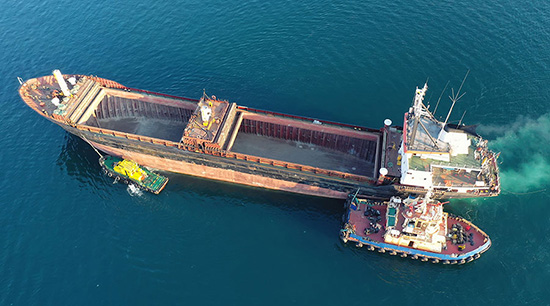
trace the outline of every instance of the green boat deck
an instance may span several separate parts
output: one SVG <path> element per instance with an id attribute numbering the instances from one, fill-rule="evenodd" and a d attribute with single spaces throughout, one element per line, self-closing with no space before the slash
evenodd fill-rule
<path id="1" fill-rule="evenodd" d="M 158 194 L 166 185 L 168 181 L 168 178 L 155 173 L 144 167 L 141 167 L 134 162 L 113 156 L 105 156 L 100 159 L 100 163 L 104 169 L 114 175 L 124 178 L 133 182 L 145 190 Z M 127 167 L 122 167 L 117 170 L 117 166 L 123 164 Z M 132 169 L 128 168 L 128 165 L 134 168 Z"/>

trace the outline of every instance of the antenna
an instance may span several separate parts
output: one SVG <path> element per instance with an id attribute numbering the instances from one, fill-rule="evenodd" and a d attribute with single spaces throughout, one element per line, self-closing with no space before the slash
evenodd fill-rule
<path id="1" fill-rule="evenodd" d="M 452 89 L 452 95 L 449 97 L 451 100 L 453 102 L 448 114 L 443 125 L 444 128 L 447 123 L 454 106 L 456 103 L 465 93 L 464 93 L 461 95 L 459 95 L 465 81 L 470 71 L 471 70 L 468 70 L 455 96 L 454 91 L 454 89 Z"/>
<path id="2" fill-rule="evenodd" d="M 431 93 L 429 98 L 428 99 L 428 104 L 426 108 L 429 109 L 432 96 L 433 96 L 433 93 Z"/>
<path id="3" fill-rule="evenodd" d="M 467 111 L 468 110 L 465 110 L 459 122 L 458 126 L 460 126 L 465 115 Z"/>
<path id="4" fill-rule="evenodd" d="M 437 110 L 439 103 L 444 92 L 448 86 L 450 82 L 451 81 L 448 81 L 439 97 L 435 108 L 433 114 L 435 118 L 435 113 Z"/>

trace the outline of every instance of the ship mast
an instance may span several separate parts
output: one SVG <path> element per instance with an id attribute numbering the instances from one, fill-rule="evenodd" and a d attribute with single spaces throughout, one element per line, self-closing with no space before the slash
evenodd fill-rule
<path id="1" fill-rule="evenodd" d="M 423 103 L 422 103 L 428 87 L 427 83 L 425 83 L 424 87 L 421 89 L 416 88 L 416 90 L 413 107 L 412 106 L 412 110 L 414 117 L 414 122 L 411 136 L 410 145 L 411 147 L 414 143 L 417 129 L 418 129 L 419 119 L 422 111 L 423 105 Z"/>
<path id="2" fill-rule="evenodd" d="M 433 116 L 435 117 L 435 114 L 437 110 L 439 104 L 443 94 L 448 86 L 450 82 L 451 81 L 448 81 L 441 93 L 436 104 L 436 106 L 433 112 Z"/>
<path id="3" fill-rule="evenodd" d="M 410 146 L 411 148 L 414 144 L 419 124 L 425 132 L 428 137 L 436 148 L 438 147 L 436 139 L 433 138 L 428 130 L 422 121 L 420 120 L 421 116 L 428 116 L 435 119 L 432 114 L 428 109 L 423 103 L 424 98 L 428 87 L 426 82 L 424 86 L 421 90 L 417 87 L 413 106 L 410 111 L 414 117 L 414 121 L 410 141 Z"/>
<path id="4" fill-rule="evenodd" d="M 468 70 L 457 92 L 455 96 L 454 91 L 454 89 L 452 89 L 452 95 L 449 97 L 453 103 L 452 104 L 447 116 L 443 124 L 442 128 L 444 128 L 446 125 L 453 109 L 456 103 L 465 93 L 464 92 L 461 96 L 460 93 L 460 92 L 467 77 L 470 71 L 471 70 Z"/>

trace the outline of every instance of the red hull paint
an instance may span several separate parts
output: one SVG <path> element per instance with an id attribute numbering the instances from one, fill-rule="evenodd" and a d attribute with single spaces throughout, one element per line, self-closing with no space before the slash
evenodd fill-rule
<path id="1" fill-rule="evenodd" d="M 269 178 L 257 175 L 247 174 L 230 170 L 211 167 L 180 161 L 176 161 L 163 158 L 110 147 L 93 142 L 90 142 L 94 147 L 110 154 L 132 160 L 141 165 L 157 169 L 199 177 L 207 179 L 211 179 L 257 187 L 291 192 L 314 196 L 322 196 L 331 198 L 342 199 L 347 198 L 347 193 L 324 188 Z"/>

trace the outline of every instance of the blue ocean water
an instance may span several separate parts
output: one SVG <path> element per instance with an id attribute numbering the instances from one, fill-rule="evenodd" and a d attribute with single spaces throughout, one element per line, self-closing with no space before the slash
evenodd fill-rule
<path id="1" fill-rule="evenodd" d="M 181 1 L 21 1 L 7 0 L 0 2 L 0 132 L 1 194 L 0 217 L 0 305 L 342 305 L 389 304 L 464 305 L 478 303 L 489 305 L 550 304 L 545 284 L 550 283 L 550 214 L 548 210 L 550 179 L 550 90 L 550 2 L 546 1 L 399 1 L 235 1 L 197 0 Z M 101 174 L 96 154 L 87 144 L 33 113 L 19 98 L 17 76 L 24 79 L 49 74 L 56 67 L 65 73 L 93 74 L 117 81 L 127 86 L 197 98 L 205 91 L 241 105 L 379 128 L 386 117 L 399 124 L 412 100 L 414 88 L 429 79 L 430 90 L 427 96 L 433 106 L 448 80 L 456 90 L 467 70 L 471 70 L 463 90 L 467 93 L 456 106 L 451 120 L 458 121 L 465 110 L 465 123 L 479 125 L 479 130 L 501 154 L 503 195 L 489 199 L 452 200 L 447 209 L 470 219 L 490 235 L 494 246 L 478 260 L 465 266 L 440 266 L 382 255 L 342 244 L 337 237 L 343 211 L 342 202 L 245 187 L 172 174 L 170 183 L 161 195 L 134 194 Z M 451 105 L 445 94 L 436 114 L 443 117 Z"/>

